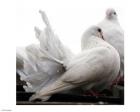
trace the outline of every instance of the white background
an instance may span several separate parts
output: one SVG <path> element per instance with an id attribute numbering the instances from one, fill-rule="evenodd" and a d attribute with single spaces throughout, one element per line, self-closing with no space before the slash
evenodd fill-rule
<path id="1" fill-rule="evenodd" d="M 34 26 L 39 26 L 42 30 L 45 26 L 43 22 L 39 13 L 38 13 L 40 9 L 45 11 L 53 28 L 55 32 L 59 37 L 62 42 L 69 47 L 73 51 L 76 53 L 80 51 L 80 40 L 83 33 L 86 29 L 92 25 L 96 25 L 99 22 L 104 19 L 105 15 L 105 12 L 107 8 L 115 8 L 119 16 L 119 20 L 120 20 L 122 26 L 124 26 L 124 7 L 119 3 L 121 2 L 116 2 L 112 1 L 108 2 L 108 0 L 104 2 L 101 2 L 97 0 L 90 2 L 88 1 L 82 2 L 82 0 L 76 0 L 72 2 L 71 0 L 67 1 L 68 0 L 58 1 L 51 0 L 49 1 L 45 1 L 47 0 L 42 1 L 38 0 L 39 1 L 35 2 L 32 0 L 32 2 L 24 2 L 18 1 L 17 4 L 17 8 L 16 12 L 17 16 L 16 20 L 17 22 L 17 33 L 18 37 L 16 39 L 16 46 L 24 46 L 33 43 L 37 43 L 37 39 L 35 37 L 34 30 Z"/>
<path id="2" fill-rule="evenodd" d="M 50 111 L 57 112 L 65 112 L 63 111 L 72 112 L 83 112 L 87 111 L 102 112 L 130 112 L 135 111 L 133 112 L 139 111 L 139 103 L 140 95 L 139 78 L 140 80 L 139 74 L 140 64 L 139 66 L 140 58 L 140 54 L 139 50 L 140 46 L 140 36 L 138 36 L 140 30 L 138 21 L 140 20 L 139 15 L 139 10 L 140 10 L 138 1 L 134 0 L 73 0 L 16 0 L 18 1 L 10 0 L 4 0 L 0 5 L 0 35 L 0 66 L 1 70 L 0 75 L 0 111 L 5 110 L 11 110 L 14 112 L 46 112 Z M 39 9 L 45 10 L 48 16 L 52 26 L 56 33 L 63 42 L 63 43 L 67 45 L 76 53 L 80 51 L 80 39 L 82 34 L 85 29 L 92 25 L 96 24 L 104 18 L 105 11 L 108 7 L 112 7 L 116 9 L 118 13 L 121 25 L 125 31 L 125 106 L 79 106 L 46 106 L 48 105 L 40 106 L 16 106 L 16 89 L 15 87 L 16 83 L 15 54 L 15 50 L 16 46 L 24 46 L 32 43 L 36 43 L 37 41 L 34 34 L 33 28 L 35 25 L 40 27 L 42 29 L 45 27 L 38 12 Z"/>

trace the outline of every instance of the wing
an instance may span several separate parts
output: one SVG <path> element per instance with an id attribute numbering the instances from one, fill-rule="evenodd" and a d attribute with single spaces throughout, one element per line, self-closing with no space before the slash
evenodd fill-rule
<path id="1" fill-rule="evenodd" d="M 73 61 L 75 61 L 75 63 L 73 62 L 72 66 L 57 80 L 50 85 L 49 86 L 45 86 L 32 97 L 31 98 L 30 100 L 34 100 L 38 98 L 40 99 L 44 96 L 51 96 L 53 94 L 58 93 L 60 92 L 69 90 L 80 86 L 86 85 L 91 83 L 98 82 L 98 80 L 100 80 L 104 78 L 104 75 L 100 75 L 104 73 L 104 68 L 95 55 L 89 56 L 89 52 L 90 53 L 92 52 L 86 51 L 86 53 L 83 53 L 76 57 Z M 88 55 L 88 58 L 87 56 Z"/>
<path id="2" fill-rule="evenodd" d="M 87 62 L 84 63 L 84 62 L 81 63 L 80 61 L 79 65 L 77 64 L 74 66 L 69 69 L 71 70 L 68 70 L 62 79 L 63 81 L 67 83 L 79 85 L 83 85 L 96 81 L 101 79 L 101 77 L 100 77 L 103 72 L 102 68 L 103 68 L 101 63 L 99 63 L 97 64 L 96 62 L 99 62 L 95 60 L 94 59 L 95 65 L 91 65 Z"/>
<path id="3" fill-rule="evenodd" d="M 70 67 L 67 72 L 63 75 L 61 80 L 68 83 L 75 84 L 82 84 L 92 82 L 99 81 L 111 74 L 110 72 L 114 71 L 114 66 L 113 68 L 114 62 L 114 58 L 116 57 L 112 56 L 113 53 L 117 54 L 116 53 L 116 49 L 115 52 L 113 51 L 114 49 L 111 52 L 108 48 L 102 47 L 97 47 L 99 48 L 95 48 L 83 51 L 83 52 L 73 59 L 74 60 L 70 63 Z M 118 58 L 118 56 L 115 60 L 115 63 Z"/>

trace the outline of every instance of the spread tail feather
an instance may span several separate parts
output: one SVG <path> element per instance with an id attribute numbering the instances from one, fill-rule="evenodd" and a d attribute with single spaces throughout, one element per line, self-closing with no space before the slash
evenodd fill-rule
<path id="1" fill-rule="evenodd" d="M 47 54 L 43 52 L 44 50 L 40 48 L 36 45 L 31 45 L 27 47 L 26 47 L 24 51 L 21 52 L 25 52 L 21 54 L 17 51 L 18 57 L 22 61 L 17 63 L 25 62 L 23 64 L 23 66 L 21 70 L 18 66 L 17 69 L 17 73 L 20 75 L 21 79 L 22 80 L 23 80 L 27 83 L 28 83 L 26 87 L 24 87 L 25 91 L 28 92 L 34 92 L 41 89 L 45 85 L 47 85 L 53 82 L 54 81 L 63 74 L 64 70 L 65 71 L 62 65 L 63 64 L 56 63 L 56 62 L 49 59 Z M 26 57 L 21 55 L 24 54 L 26 54 Z"/>
<path id="2" fill-rule="evenodd" d="M 38 39 L 40 35 L 41 34 L 41 30 L 37 27 L 34 27 L 35 34 Z"/>
<path id="3" fill-rule="evenodd" d="M 74 55 L 71 51 L 70 49 L 69 49 L 65 46 L 63 44 L 59 39 L 55 33 L 54 32 L 51 26 L 47 16 L 46 16 L 45 12 L 40 10 L 39 12 L 41 15 L 42 19 L 46 26 L 46 27 L 40 34 L 40 32 L 39 28 L 35 27 L 35 32 L 37 33 L 37 37 L 40 43 L 41 49 L 42 47 L 45 51 L 46 52 L 47 52 L 48 57 L 56 62 L 64 65 L 65 67 L 69 61 L 73 56 Z"/>
<path id="4" fill-rule="evenodd" d="M 45 12 L 41 11 L 40 12 L 40 13 L 44 22 L 46 26 L 46 28 L 42 31 L 38 28 L 36 27 L 34 28 L 36 36 L 40 43 L 39 45 L 30 45 L 25 48 L 21 51 L 15 51 L 21 56 L 17 56 L 17 63 L 21 64 L 23 65 L 22 69 L 19 69 L 19 67 L 17 67 L 17 71 L 21 77 L 21 79 L 27 82 L 28 83 L 26 87 L 25 85 L 24 87 L 27 92 L 33 92 L 37 91 L 41 89 L 45 86 L 46 87 L 51 83 L 52 83 L 58 79 L 65 71 L 65 69 L 67 66 L 67 65 L 73 56 L 74 56 L 72 52 L 62 44 L 58 37 L 55 35 L 51 27 Z M 40 77 L 43 77 L 39 80 L 36 80 Z"/>

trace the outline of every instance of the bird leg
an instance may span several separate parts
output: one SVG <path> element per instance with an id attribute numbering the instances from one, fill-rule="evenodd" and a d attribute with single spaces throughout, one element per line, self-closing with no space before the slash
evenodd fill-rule
<path id="1" fill-rule="evenodd" d="M 125 79 L 123 78 L 125 77 L 121 76 L 121 72 L 119 70 L 119 73 L 115 80 L 113 81 L 110 88 L 111 88 L 115 85 L 117 85 L 122 81 Z"/>

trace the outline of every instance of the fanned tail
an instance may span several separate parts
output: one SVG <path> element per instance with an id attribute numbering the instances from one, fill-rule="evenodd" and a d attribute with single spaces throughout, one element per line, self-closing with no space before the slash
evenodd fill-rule
<path id="1" fill-rule="evenodd" d="M 39 12 L 40 12 L 42 19 L 46 26 L 46 27 L 42 33 L 37 33 L 41 31 L 37 28 L 35 28 L 36 30 L 34 31 L 38 34 L 41 34 L 39 35 L 41 36 L 37 37 L 40 42 L 40 44 L 41 48 L 45 49 L 45 50 L 51 59 L 59 63 L 59 61 L 61 65 L 62 63 L 65 67 L 67 64 L 71 59 L 74 55 L 71 51 L 70 49 L 69 49 L 65 46 L 64 46 L 57 36 L 53 31 L 50 24 L 48 19 L 45 13 L 45 12 L 40 10 Z M 62 62 L 63 60 L 63 64 Z"/>
<path id="2" fill-rule="evenodd" d="M 27 47 L 26 47 L 24 52 L 25 55 L 26 53 L 26 59 L 25 57 L 21 55 L 20 60 L 21 60 L 20 63 L 23 62 L 23 65 L 22 69 L 18 67 L 17 68 L 17 72 L 20 76 L 22 81 L 23 79 L 27 84 L 27 86 L 24 86 L 24 88 L 26 91 L 27 92 L 35 92 L 39 90 L 45 85 L 47 85 L 53 82 L 54 81 L 63 74 L 65 70 L 63 66 L 60 64 L 55 62 L 48 58 L 47 54 L 45 54 L 43 49 L 39 48 L 39 46 L 35 45 L 31 45 Z M 18 55 L 18 52 L 17 53 Z M 19 59 L 19 56 L 18 57 Z"/>
<path id="3" fill-rule="evenodd" d="M 43 88 L 44 86 L 46 87 L 55 81 L 65 72 L 67 65 L 71 59 L 74 55 L 68 48 L 63 45 L 59 39 L 54 33 L 51 27 L 47 17 L 43 11 L 39 11 L 46 26 L 46 27 L 43 31 L 41 30 L 37 27 L 34 28 L 36 37 L 39 40 L 40 44 L 38 45 L 30 45 L 23 49 L 20 49 L 16 51 L 17 55 L 17 71 L 21 78 L 21 80 L 24 80 L 27 84 L 27 86 L 23 86 L 27 93 L 28 92 L 36 92 Z"/>

